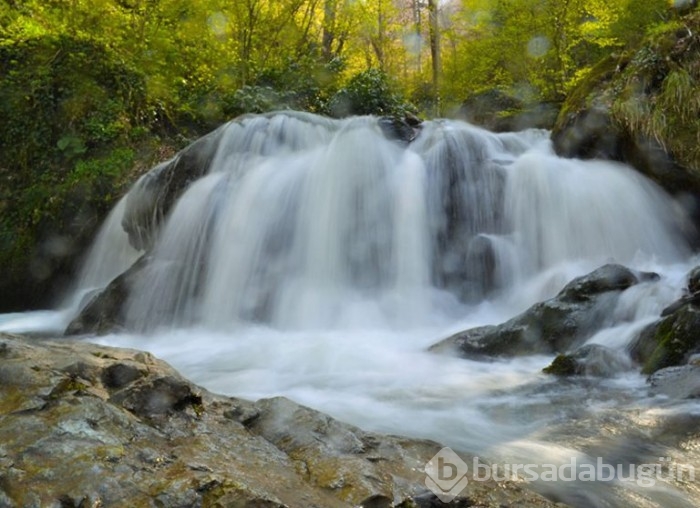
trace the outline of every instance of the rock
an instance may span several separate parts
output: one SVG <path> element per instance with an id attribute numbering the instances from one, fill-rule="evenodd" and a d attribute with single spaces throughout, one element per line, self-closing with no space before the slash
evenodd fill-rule
<path id="1" fill-rule="evenodd" d="M 401 142 L 407 144 L 413 141 L 416 137 L 419 131 L 420 125 L 420 120 L 412 116 L 405 118 L 385 117 L 379 118 L 379 126 L 387 139 L 400 141 Z"/>
<path id="2" fill-rule="evenodd" d="M 122 328 L 126 325 L 124 310 L 130 291 L 148 264 L 148 256 L 142 256 L 128 269 L 116 278 L 104 289 L 96 292 L 75 318 L 71 321 L 65 331 L 65 335 L 73 335 L 92 334 L 103 335 Z"/>
<path id="3" fill-rule="evenodd" d="M 543 354 L 562 353 L 581 344 L 594 333 L 604 327 L 609 319 L 620 292 L 639 282 L 656 279 L 658 275 L 650 273 L 637 274 L 620 265 L 607 264 L 584 276 L 575 279 L 565 286 L 555 298 L 534 305 L 523 313 L 498 326 L 486 326 L 460 332 L 434 345 L 430 349 L 437 352 L 457 352 L 462 356 L 477 359 L 499 356 L 508 357 L 531 354 Z"/>
<path id="4" fill-rule="evenodd" d="M 700 55 L 700 12 L 695 11 L 683 17 L 681 30 L 675 23 L 648 36 L 636 50 L 610 56 L 600 62 L 569 96 L 563 106 L 552 132 L 553 145 L 557 154 L 568 157 L 591 158 L 604 158 L 627 162 L 670 192 L 687 198 L 689 208 L 697 214 L 697 197 L 700 193 L 700 152 L 696 149 L 700 128 L 697 119 L 700 113 L 696 84 L 700 78 L 700 69 L 696 64 Z"/>
<path id="5" fill-rule="evenodd" d="M 642 372 L 646 374 L 652 374 L 662 368 L 681 365 L 687 362 L 693 354 L 700 352 L 700 336 L 697 332 L 700 328 L 700 309 L 695 301 L 685 303 L 662 319 L 646 327 L 630 346 L 630 354 L 632 359 L 643 365 Z"/>
<path id="6" fill-rule="evenodd" d="M 687 281 L 686 290 L 688 293 L 677 300 L 662 310 L 661 317 L 669 316 L 679 310 L 686 305 L 700 305 L 700 265 L 691 270 L 686 276 Z"/>
<path id="7" fill-rule="evenodd" d="M 198 139 L 181 151 L 172 159 L 158 165 L 140 178 L 128 194 L 126 207 L 122 221 L 123 228 L 128 234 L 131 245 L 137 250 L 149 250 L 165 217 L 174 203 L 189 185 L 207 172 L 216 154 L 219 142 L 225 130 L 224 126 Z"/>
<path id="8" fill-rule="evenodd" d="M 627 370 L 632 366 L 630 359 L 624 352 L 617 351 L 598 344 L 583 345 L 571 353 L 558 355 L 550 365 L 543 369 L 544 373 L 563 377 L 579 375 L 599 377 L 610 377 Z"/>
<path id="9" fill-rule="evenodd" d="M 687 288 L 690 294 L 694 294 L 700 292 L 700 266 L 697 266 L 690 271 L 687 276 Z"/>
<path id="10" fill-rule="evenodd" d="M 424 466 L 441 447 L 435 442 L 371 434 L 281 397 L 253 402 L 212 394 L 184 379 L 167 364 L 146 353 L 67 340 L 32 340 L 0 333 L 0 505 L 5 506 L 235 506 L 286 507 L 429 506 L 430 493 L 426 490 Z M 470 482 L 463 494 L 469 505 L 543 507 L 555 505 L 515 482 Z"/>
<path id="11" fill-rule="evenodd" d="M 663 394 L 675 399 L 700 398 L 700 366 L 696 365 L 685 365 L 681 366 L 662 368 L 650 376 L 649 381 L 651 388 L 652 394 Z"/>

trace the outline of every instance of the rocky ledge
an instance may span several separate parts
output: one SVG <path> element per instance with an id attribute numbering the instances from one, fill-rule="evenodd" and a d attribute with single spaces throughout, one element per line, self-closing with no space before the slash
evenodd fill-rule
<path id="1" fill-rule="evenodd" d="M 110 506 L 157 507 L 231 506 L 240 507 L 294 507 L 387 506 L 418 507 L 441 506 L 439 499 L 425 488 L 425 465 L 442 447 L 435 442 L 380 435 L 363 431 L 281 397 L 254 402 L 213 394 L 187 381 L 166 363 L 145 352 L 113 348 L 64 339 L 42 340 L 0 334 L 0 506 L 106 507 Z M 554 505 L 518 483 L 471 482 L 451 506 L 498 506 L 545 507 Z"/>

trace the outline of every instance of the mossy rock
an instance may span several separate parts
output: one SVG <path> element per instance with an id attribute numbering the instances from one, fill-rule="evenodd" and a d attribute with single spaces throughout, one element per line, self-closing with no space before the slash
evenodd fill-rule
<path id="1" fill-rule="evenodd" d="M 570 353 L 558 355 L 550 365 L 543 369 L 543 373 L 563 377 L 583 375 L 597 377 L 610 377 L 627 370 L 631 367 L 631 363 L 625 354 L 599 344 L 587 344 Z"/>
<path id="2" fill-rule="evenodd" d="M 587 158 L 605 158 L 627 162 L 671 192 L 700 194 L 700 74 L 700 12 L 694 11 L 684 17 L 659 25 L 644 40 L 639 48 L 611 56 L 600 62 L 566 100 L 552 132 L 552 137 L 557 153 L 564 156 Z"/>
<path id="3" fill-rule="evenodd" d="M 549 366 L 545 367 L 542 371 L 542 373 L 563 377 L 578 375 L 582 374 L 582 368 L 578 361 L 568 354 L 559 354 Z"/>
<path id="4" fill-rule="evenodd" d="M 622 291 L 638 283 L 659 278 L 655 273 L 635 273 L 621 265 L 607 264 L 586 275 L 574 279 L 561 290 L 557 296 L 546 301 L 537 303 L 521 314 L 497 326 L 484 326 L 459 332 L 431 346 L 428 350 L 439 353 L 454 353 L 467 358 L 481 360 L 497 357 L 510 357 L 534 354 L 544 354 L 563 353 L 582 345 L 587 339 L 610 322 L 615 303 Z"/>
<path id="5" fill-rule="evenodd" d="M 632 345 L 630 351 L 632 358 L 643 365 L 642 372 L 646 374 L 651 374 L 663 368 L 685 364 L 693 354 L 700 351 L 700 309 L 692 303 L 688 303 L 670 315 L 644 329 Z"/>

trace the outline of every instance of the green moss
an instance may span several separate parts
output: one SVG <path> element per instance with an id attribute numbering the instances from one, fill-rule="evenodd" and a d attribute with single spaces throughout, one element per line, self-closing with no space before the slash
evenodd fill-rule
<path id="1" fill-rule="evenodd" d="M 575 123 L 581 113 L 599 109 L 610 124 L 609 133 L 621 136 L 621 141 L 632 146 L 645 146 L 648 140 L 654 141 L 667 152 L 677 164 L 693 173 L 700 174 L 700 58 L 700 12 L 696 11 L 686 16 L 658 25 L 651 30 L 637 47 L 606 58 L 596 65 L 569 95 L 563 106 L 553 131 L 559 134 Z M 686 184 L 670 182 L 669 187 L 682 187 Z"/>
<path id="2" fill-rule="evenodd" d="M 48 396 L 49 400 L 56 400 L 70 393 L 80 392 L 89 387 L 75 377 L 71 376 L 63 379 L 55 386 Z"/>
<path id="3" fill-rule="evenodd" d="M 577 375 L 580 369 L 577 361 L 568 355 L 560 354 L 553 361 L 550 365 L 542 370 L 543 373 L 563 377 Z"/>
<path id="4" fill-rule="evenodd" d="M 700 312 L 690 306 L 686 306 L 660 322 L 655 331 L 653 339 L 657 346 L 649 357 L 644 363 L 642 373 L 649 375 L 660 369 L 681 364 L 689 353 L 700 346 L 700 339 L 697 334 L 697 330 L 700 325 Z"/>
<path id="5" fill-rule="evenodd" d="M 7 384 L 0 389 L 0 415 L 9 414 L 18 409 L 24 404 L 27 399 L 26 391 L 18 386 Z"/>
<path id="6" fill-rule="evenodd" d="M 613 88 L 612 116 L 615 123 L 630 131 L 633 137 L 653 139 L 672 155 L 679 164 L 692 170 L 700 170 L 700 95 L 697 90 L 700 85 L 700 12 L 684 18 L 660 25 L 647 37 L 643 46 L 637 51 L 624 71 L 617 76 Z"/>
<path id="7" fill-rule="evenodd" d="M 627 63 L 629 56 L 625 54 L 619 55 L 611 55 L 603 59 L 590 69 L 587 75 L 581 79 L 577 85 L 567 97 L 563 104 L 557 119 L 555 129 L 561 128 L 568 120 L 570 116 L 578 113 L 591 106 L 596 96 L 596 92 L 602 83 L 607 83 L 611 81 L 617 71 Z"/>

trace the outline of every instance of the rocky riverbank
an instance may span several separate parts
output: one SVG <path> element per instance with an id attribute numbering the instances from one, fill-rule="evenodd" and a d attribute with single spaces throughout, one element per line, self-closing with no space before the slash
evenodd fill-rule
<path id="1" fill-rule="evenodd" d="M 380 435 L 363 431 L 281 397 L 254 402 L 213 394 L 187 381 L 166 363 L 145 352 L 107 347 L 66 339 L 44 340 L 1 334 L 0 347 L 0 506 L 59 506 L 63 507 L 164 506 L 329 507 L 333 506 L 414 507 L 439 506 L 440 502 L 425 486 L 425 464 L 442 447 L 435 442 Z M 454 506 L 501 506 L 546 507 L 554 504 L 518 484 L 510 482 L 470 482 Z"/>

